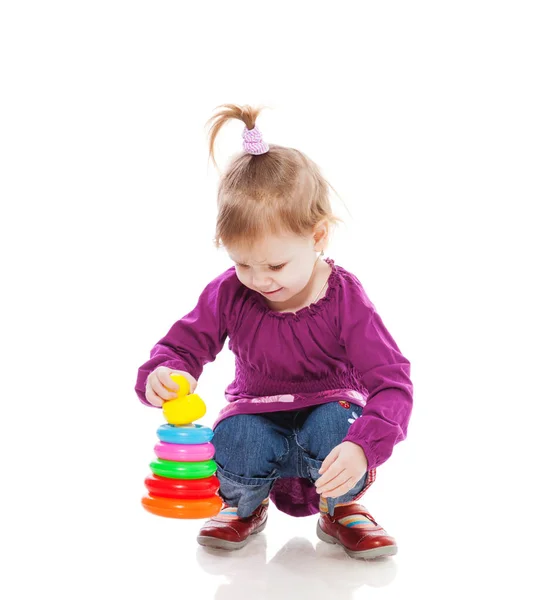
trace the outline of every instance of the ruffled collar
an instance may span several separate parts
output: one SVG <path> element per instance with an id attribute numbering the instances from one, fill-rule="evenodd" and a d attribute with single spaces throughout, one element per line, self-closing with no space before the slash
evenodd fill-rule
<path id="1" fill-rule="evenodd" d="M 327 288 L 324 296 L 317 301 L 294 312 L 281 312 L 271 309 L 266 302 L 266 298 L 250 289 L 250 297 L 254 303 L 261 311 L 269 316 L 280 319 L 298 319 L 307 317 L 318 313 L 323 310 L 326 305 L 331 301 L 337 287 L 339 279 L 338 268 L 335 264 L 333 259 L 327 257 L 325 261 L 332 268 L 327 281 Z"/>

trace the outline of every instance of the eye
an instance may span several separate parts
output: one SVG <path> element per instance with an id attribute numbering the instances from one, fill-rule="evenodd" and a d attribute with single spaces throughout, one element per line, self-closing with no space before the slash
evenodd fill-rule
<path id="1" fill-rule="evenodd" d="M 248 267 L 248 265 L 236 263 L 236 266 L 239 268 L 243 269 L 247 269 Z"/>
<path id="2" fill-rule="evenodd" d="M 283 264 L 271 266 L 269 268 L 273 271 L 280 271 L 286 264 L 287 263 L 283 263 Z"/>

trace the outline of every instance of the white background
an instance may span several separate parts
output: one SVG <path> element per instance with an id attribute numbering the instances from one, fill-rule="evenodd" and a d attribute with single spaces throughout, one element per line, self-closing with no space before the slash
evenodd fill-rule
<path id="1" fill-rule="evenodd" d="M 509 592 L 541 598 L 542 497 L 536 488 L 541 478 L 542 358 L 543 48 L 541 2 L 295 2 L 28 2 L 4 1 L 0 9 L 0 115 L 2 460 L 1 497 L 2 597 L 157 598 L 193 598 L 390 598 Z M 218 174 L 208 162 L 205 123 L 220 103 L 268 105 L 258 122 L 266 141 L 298 148 L 314 159 L 343 199 L 332 198 L 345 223 L 336 233 L 328 255 L 359 277 L 387 327 L 411 363 L 416 398 L 407 440 L 398 445 L 365 499 L 366 506 L 399 543 L 399 555 L 379 562 L 355 561 L 315 537 L 315 517 L 295 519 L 272 508 L 267 529 L 236 555 L 214 554 L 199 548 L 195 538 L 202 521 L 175 521 L 148 515 L 139 504 L 161 414 L 140 404 L 133 391 L 137 369 L 173 322 L 191 310 L 203 286 L 230 265 L 225 254 L 212 247 Z M 233 358 L 226 349 L 204 372 L 198 388 L 209 409 L 202 423 L 210 425 L 224 403 L 223 390 L 233 376 Z M 216 140 L 220 166 L 241 149 L 242 123 L 230 123 Z"/>

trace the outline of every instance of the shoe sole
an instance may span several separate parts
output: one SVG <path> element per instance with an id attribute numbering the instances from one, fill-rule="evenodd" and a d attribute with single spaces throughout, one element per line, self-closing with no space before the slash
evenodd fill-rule
<path id="1" fill-rule="evenodd" d="M 319 539 L 324 542 L 332 544 L 336 544 L 343 548 L 344 550 L 350 557 L 358 559 L 372 559 L 387 556 L 391 556 L 396 554 L 398 549 L 396 545 L 384 546 L 363 551 L 353 551 L 348 549 L 335 538 L 325 533 L 321 528 L 319 522 L 317 524 L 316 532 Z"/>
<path id="2" fill-rule="evenodd" d="M 244 540 L 240 542 L 233 542 L 210 536 L 198 536 L 197 541 L 200 545 L 224 550 L 237 550 L 242 548 L 248 544 L 251 536 L 263 531 L 267 523 L 267 519 Z"/>

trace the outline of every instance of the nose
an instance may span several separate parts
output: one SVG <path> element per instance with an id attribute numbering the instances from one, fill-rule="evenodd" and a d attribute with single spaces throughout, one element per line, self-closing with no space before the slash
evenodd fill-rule
<path id="1" fill-rule="evenodd" d="M 267 291 L 272 284 L 272 279 L 269 275 L 265 274 L 254 274 L 253 277 L 253 286 L 260 290 Z"/>

